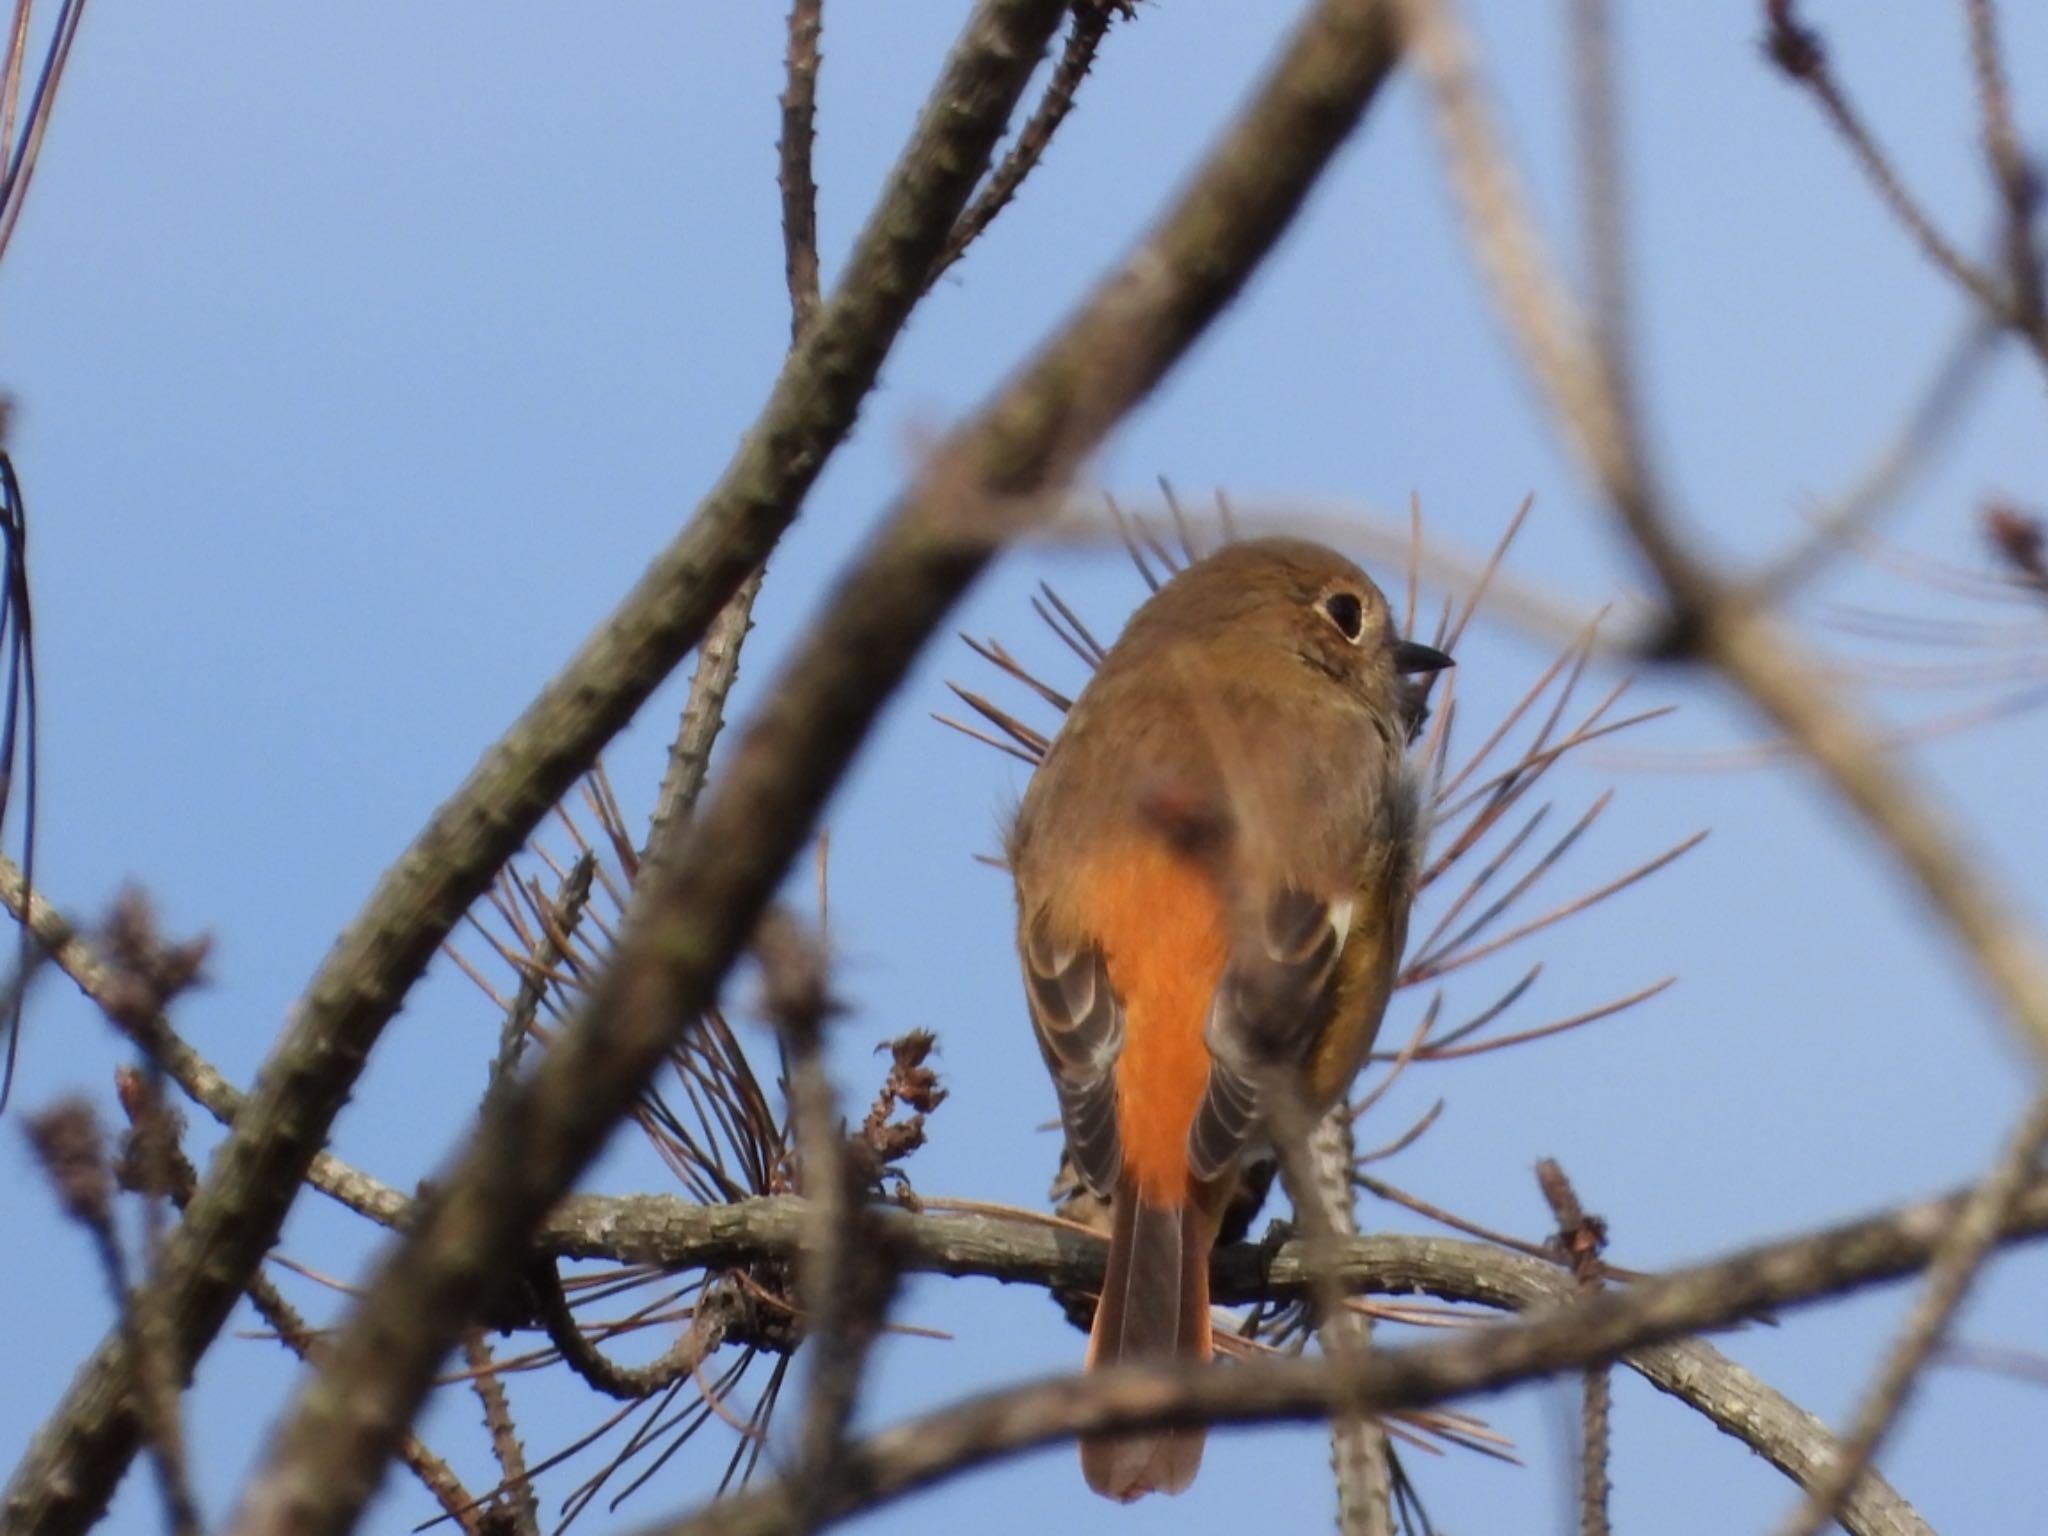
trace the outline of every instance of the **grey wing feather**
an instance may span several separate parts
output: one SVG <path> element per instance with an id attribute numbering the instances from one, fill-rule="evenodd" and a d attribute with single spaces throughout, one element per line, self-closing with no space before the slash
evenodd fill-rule
<path id="1" fill-rule="evenodd" d="M 1102 952 L 1092 944 L 1061 946 L 1052 940 L 1042 913 L 1026 927 L 1023 949 L 1028 1001 L 1041 1050 L 1053 1074 L 1069 1149 L 1082 1177 L 1094 1193 L 1106 1197 L 1113 1191 L 1123 1163 L 1116 1114 L 1114 1066 L 1123 1041 L 1123 1008 L 1113 991 Z"/>
<path id="2" fill-rule="evenodd" d="M 1233 953 L 1216 990 L 1204 1032 L 1212 1060 L 1208 1084 L 1189 1132 L 1189 1169 L 1197 1180 L 1213 1179 L 1233 1165 L 1253 1135 L 1259 1119 L 1261 1084 L 1272 1072 L 1300 1065 L 1327 1023 L 1335 998 L 1336 962 L 1344 944 L 1351 903 L 1333 903 L 1299 890 L 1282 890 L 1270 900 L 1257 942 Z"/>

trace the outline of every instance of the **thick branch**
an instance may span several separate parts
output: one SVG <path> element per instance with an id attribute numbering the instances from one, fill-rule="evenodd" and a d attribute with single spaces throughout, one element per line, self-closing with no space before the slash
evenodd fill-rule
<path id="1" fill-rule="evenodd" d="M 564 1200 L 535 1235 L 536 1248 L 562 1258 L 597 1259 L 676 1270 L 734 1267 L 766 1259 L 790 1259 L 800 1251 L 808 1218 L 804 1201 L 786 1195 L 705 1207 L 671 1196 L 578 1196 Z M 1661 1277 L 1650 1284 L 1673 1285 L 1691 1276 L 1710 1287 L 1731 1272 L 1761 1267 L 1792 1276 L 1790 1297 L 1773 1292 L 1771 1302 L 1814 1300 L 1839 1290 L 1903 1278 L 1923 1268 L 1973 1192 L 1964 1189 Z M 1106 1249 L 1099 1237 L 1064 1226 L 990 1215 L 924 1214 L 883 1207 L 875 1213 L 893 1253 L 907 1272 L 980 1277 L 1035 1286 L 1085 1289 L 1100 1283 Z M 1574 1296 L 1572 1276 L 1554 1265 L 1476 1242 L 1389 1234 L 1347 1239 L 1338 1244 L 1337 1274 L 1348 1290 L 1415 1291 L 1496 1307 L 1517 1307 Z M 1275 1252 L 1248 1242 L 1217 1250 L 1212 1291 L 1217 1304 L 1231 1305 L 1307 1291 L 1311 1277 L 1306 1247 L 1297 1241 Z M 2048 1173 L 2032 1178 L 1999 1231 L 2005 1244 L 2048 1237 Z M 1728 1320 L 1719 1314 L 1700 1318 L 1698 1328 Z"/>
<path id="2" fill-rule="evenodd" d="M 688 832 L 673 870 L 658 873 L 643 918 L 625 934 L 616 965 L 528 1082 L 484 1122 L 395 1255 L 379 1270 L 343 1331 L 331 1364 L 301 1396 L 250 1490 L 239 1531 L 345 1532 L 381 1478 L 385 1461 L 460 1329 L 665 1056 L 677 1028 L 705 1010 L 884 699 L 1006 533 L 1034 511 L 1197 338 L 1277 240 L 1389 71 L 1394 57 L 1391 21 L 1379 0 L 1326 0 L 1290 44 L 1272 76 L 1166 220 L 994 404 L 954 434 L 830 605 L 740 746 L 723 786 Z"/>
<path id="3" fill-rule="evenodd" d="M 764 410 L 689 525 L 400 857 L 312 980 L 188 1217 L 171 1242 L 150 1303 L 174 1321 L 187 1365 L 206 1349 L 268 1246 L 380 1033 L 456 921 L 546 813 L 696 642 L 722 604 L 769 553 L 856 414 L 1063 13 L 1062 0 L 983 0 L 949 62 L 830 302 L 785 365 Z M 40 1532 L 80 1531 L 97 1516 L 136 1446 L 136 1422 L 128 1402 L 129 1359 L 117 1336 L 108 1336 L 15 1471 L 2 1507 L 10 1529 Z"/>
<path id="4" fill-rule="evenodd" d="M 1082 1432 L 1196 1421 L 1234 1422 L 1398 1411 L 1616 1358 L 1699 1409 L 1807 1487 L 1833 1462 L 1835 1443 L 1825 1427 L 1698 1340 L 1664 1342 L 1767 1312 L 1781 1312 L 1911 1272 L 1931 1260 L 1968 1193 L 1916 1205 L 1591 1296 L 1562 1268 L 1484 1245 L 1440 1238 L 1376 1237 L 1343 1242 L 1338 1270 L 1351 1285 L 1532 1310 L 1523 1322 L 1472 1330 L 1449 1340 L 1342 1361 L 1256 1362 L 1219 1369 L 1123 1369 L 1037 1384 L 956 1404 L 851 1448 L 833 1514 L 868 1508 L 1017 1450 Z M 1099 1283 L 1103 1245 L 1079 1234 L 980 1217 L 922 1216 L 891 1210 L 881 1218 L 908 1267 L 1073 1284 Z M 689 1214 L 692 1258 L 728 1263 L 748 1252 L 741 1231 L 789 1253 L 799 1243 L 805 1217 L 799 1202 L 784 1199 Z M 1270 1256 L 1247 1244 L 1219 1253 L 1215 1278 L 1219 1301 L 1307 1289 L 1324 1271 L 1327 1254 L 1298 1243 Z M 665 1227 L 654 1208 L 679 1202 L 643 1200 L 597 1206 L 569 1201 L 563 1215 L 586 1210 L 623 1254 L 646 1260 L 675 1251 L 650 1240 Z M 727 1536 L 785 1530 L 790 1510 L 780 1489 L 715 1506 L 674 1530 Z M 1879 1478 L 1867 1474 L 1842 1512 L 1854 1532 L 1926 1536 L 1927 1527 Z M 2048 1176 L 2037 1176 L 2016 1205 L 2007 1238 L 2048 1236 Z"/>
<path id="5" fill-rule="evenodd" d="M 1913 1273 L 1931 1261 L 1974 1193 L 1966 1190 L 1662 1277 L 1604 1297 L 1622 1306 L 1627 1364 L 1763 1455 L 1800 1485 L 1813 1488 L 1836 1459 L 1836 1443 L 1826 1427 L 1697 1339 L 1634 1349 L 1632 1342 L 1722 1325 L 1757 1310 L 1781 1310 Z M 682 1267 L 730 1265 L 796 1254 L 807 1226 L 802 1202 L 784 1198 L 707 1209 L 667 1197 L 579 1198 L 564 1202 L 539 1239 L 560 1255 Z M 883 1210 L 875 1217 L 895 1256 L 909 1270 L 1085 1290 L 1101 1281 L 1101 1242 L 1071 1230 L 1013 1219 Z M 1348 1288 L 1525 1309 L 1569 1301 L 1578 1291 L 1573 1277 L 1552 1265 L 1486 1245 L 1438 1238 L 1387 1236 L 1345 1241 L 1337 1269 Z M 1215 1256 L 1214 1293 L 1221 1303 L 1242 1302 L 1308 1290 L 1318 1269 L 1303 1243 L 1273 1253 L 1242 1243 Z M 1917 1516 L 1877 1477 L 1867 1474 L 1841 1509 L 1850 1530 L 1899 1536 L 1926 1531 Z M 2000 1233 L 2005 1242 L 2048 1236 L 2048 1176 L 2036 1176 L 2025 1188 Z M 1558 1365 L 1565 1370 L 1613 1356 L 1601 1335 L 1588 1333 L 1586 1351 Z"/>

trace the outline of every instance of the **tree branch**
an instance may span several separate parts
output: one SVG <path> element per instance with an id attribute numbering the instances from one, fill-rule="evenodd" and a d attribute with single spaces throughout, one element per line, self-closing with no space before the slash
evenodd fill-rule
<path id="1" fill-rule="evenodd" d="M 1698 1340 L 1664 1342 L 1768 1312 L 1781 1312 L 1914 1271 L 1931 1260 L 1970 1196 L 1963 1192 L 1590 1296 L 1560 1267 L 1484 1245 L 1442 1238 L 1372 1237 L 1339 1244 L 1337 1271 L 1349 1285 L 1531 1310 L 1522 1322 L 1464 1331 L 1449 1340 L 1342 1360 L 1251 1362 L 1225 1368 L 1127 1368 L 1038 1383 L 952 1405 L 849 1448 L 832 1514 L 841 1516 L 870 1508 L 1015 1451 L 1080 1433 L 1194 1422 L 1245 1422 L 1398 1411 L 1617 1359 L 1706 1414 L 1804 1486 L 1816 1485 L 1836 1457 L 1836 1443 L 1824 1426 Z M 1069 1231 L 981 1217 L 929 1216 L 889 1210 L 880 1216 L 907 1268 L 1086 1286 L 1100 1281 L 1104 1245 Z M 1292 1243 L 1275 1256 L 1243 1243 L 1216 1255 L 1215 1293 L 1219 1302 L 1309 1290 L 1326 1271 L 1327 1246 Z M 742 1229 L 793 1252 L 806 1220 L 799 1201 L 780 1199 L 688 1213 L 700 1259 L 734 1261 Z M 662 1528 L 681 1536 L 745 1536 L 788 1529 L 788 1491 L 773 1487 Z M 1881 1479 L 1867 1472 L 1841 1513 L 1857 1536 L 1930 1536 L 1926 1525 Z M 601 1221 L 622 1250 L 646 1261 L 678 1249 L 650 1242 L 654 1201 L 606 1203 Z M 2035 1175 L 2002 1230 L 2007 1240 L 2048 1235 L 2048 1175 Z"/>
<path id="2" fill-rule="evenodd" d="M 1383 1426 L 1368 1417 L 1334 1417 L 1330 1424 L 1331 1459 L 1338 1504 L 1336 1527 L 1340 1536 L 1394 1536 L 1392 1448 Z M 1356 1155 L 1351 1104 L 1341 1101 L 1317 1122 L 1301 1157 L 1310 1188 L 1290 1191 L 1298 1206 L 1312 1203 L 1321 1213 L 1308 1225 L 1310 1233 L 1320 1232 L 1318 1262 L 1341 1241 L 1359 1236 L 1353 1175 Z M 1366 1355 L 1375 1347 L 1371 1319 L 1341 1304 L 1332 1306 L 1318 1299 L 1318 1339 L 1325 1357 L 1340 1359 Z"/>
<path id="3" fill-rule="evenodd" d="M 1805 754 L 1864 819 L 1874 838 L 1904 867 L 2029 1043 L 2048 1062 L 2048 971 L 2030 934 L 2010 915 L 2022 908 L 2007 899 L 1980 862 L 1966 858 L 1957 836 L 1893 768 L 1889 758 L 1800 661 L 1800 650 L 1734 586 L 1715 575 L 1683 536 L 1641 446 L 1633 403 L 1597 361 L 1588 324 L 1554 274 L 1490 113 L 1465 34 L 1450 0 L 1403 0 L 1413 49 L 1430 84 L 1451 176 L 1464 204 L 1468 233 L 1531 372 L 1545 391 L 1560 426 L 1655 571 L 1669 601 L 1667 657 L 1696 657 L 1722 673 Z"/>
<path id="4" fill-rule="evenodd" d="M 29 893 L 21 867 L 0 853 L 0 905 L 31 930 L 53 963 L 76 983 L 155 1068 L 177 1083 L 186 1096 L 224 1125 L 232 1125 L 247 1097 L 181 1036 L 163 1013 L 141 1016 L 114 1006 L 113 978 L 107 963 L 70 921 L 41 895 Z M 399 1191 L 324 1151 L 315 1155 L 305 1180 L 341 1204 L 385 1226 L 396 1227 L 406 1221 L 412 1201 Z"/>
<path id="5" fill-rule="evenodd" d="M 1112 21 L 1126 13 L 1130 0 L 1080 0 L 1073 5 L 1067 40 L 1040 99 L 1015 140 L 959 222 L 930 277 L 934 283 L 959 260 L 1015 196 L 1028 176 L 1035 170 L 1072 107 Z"/>
<path id="6" fill-rule="evenodd" d="M 531 1077 L 481 1126 L 396 1253 L 380 1267 L 344 1328 L 332 1362 L 300 1396 L 251 1486 L 235 1530 L 345 1532 L 381 1478 L 389 1451 L 429 1387 L 437 1363 L 555 1200 L 591 1158 L 664 1057 L 678 1027 L 707 1008 L 865 730 L 926 640 L 1012 528 L 1023 524 L 1198 337 L 1278 239 L 1394 64 L 1392 17 L 1380 0 L 1325 0 L 1292 40 L 1266 84 L 1165 220 L 997 400 L 944 443 L 920 483 L 842 586 L 745 738 L 719 791 L 689 830 L 674 866 L 652 884 L 642 921 L 628 927 L 613 968 Z"/>
<path id="7" fill-rule="evenodd" d="M 1670 610 L 1664 655 L 1712 666 L 1778 727 L 1861 816 L 1872 839 L 1910 876 L 1983 985 L 2044 1063 L 2048 1065 L 2048 961 L 1984 860 L 1968 857 L 1958 834 L 1802 660 L 1800 650 L 1760 606 L 1757 595 L 1710 570 L 1658 485 L 1637 427 L 1637 407 L 1622 377 L 1597 365 L 1597 335 L 1554 276 L 1496 130 L 1454 0 L 1403 0 L 1413 47 L 1428 79 L 1451 175 L 1464 201 L 1468 235 L 1494 282 L 1497 300 L 1570 441 L 1661 582 Z M 1844 1458 L 1793 1529 L 1809 1530 L 1882 1433 L 1933 1343 L 1969 1288 L 2048 1139 L 2048 1101 L 2033 1111 L 1944 1235 L 1928 1288 L 1859 1418 Z M 1782 66 L 1813 72 L 1822 63 L 1818 44 L 1793 23 L 1791 3 L 1773 0 L 1774 48 Z"/>
<path id="8" fill-rule="evenodd" d="M 312 980 L 188 1216 L 172 1239 L 150 1303 L 174 1320 L 187 1367 L 207 1348 L 270 1243 L 377 1038 L 454 924 L 544 815 L 703 634 L 713 615 L 774 545 L 856 415 L 1050 38 L 1066 9 L 1061 0 L 983 0 L 954 51 L 829 304 L 785 365 L 762 413 L 688 526 L 399 858 Z M 117 1333 L 108 1335 L 17 1467 L 0 1508 L 14 1530 L 79 1532 L 97 1516 L 136 1448 L 130 1358 Z"/>
<path id="9" fill-rule="evenodd" d="M 778 148 L 778 172 L 792 348 L 801 342 L 822 304 L 813 159 L 823 0 L 793 0 L 787 23 L 781 133 Z M 647 862 L 660 863 L 670 857 L 708 777 L 711 752 L 724 724 L 724 705 L 738 677 L 741 650 L 752 627 L 752 614 L 766 569 L 756 566 L 716 615 L 703 640 L 656 805 L 646 851 Z"/>

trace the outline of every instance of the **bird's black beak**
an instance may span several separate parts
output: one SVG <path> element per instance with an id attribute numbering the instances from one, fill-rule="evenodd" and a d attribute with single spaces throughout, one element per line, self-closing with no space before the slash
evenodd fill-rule
<path id="1" fill-rule="evenodd" d="M 1399 674 L 1431 673 L 1455 666 L 1453 658 L 1439 650 L 1412 640 L 1398 640 L 1393 647 L 1394 670 Z"/>

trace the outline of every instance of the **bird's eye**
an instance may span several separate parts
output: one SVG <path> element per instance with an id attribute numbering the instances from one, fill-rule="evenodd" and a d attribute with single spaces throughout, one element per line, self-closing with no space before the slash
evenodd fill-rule
<path id="1" fill-rule="evenodd" d="M 1364 627 L 1364 606 L 1360 597 L 1352 592 L 1341 590 L 1330 594 L 1322 600 L 1322 609 L 1348 642 L 1359 643 Z"/>

